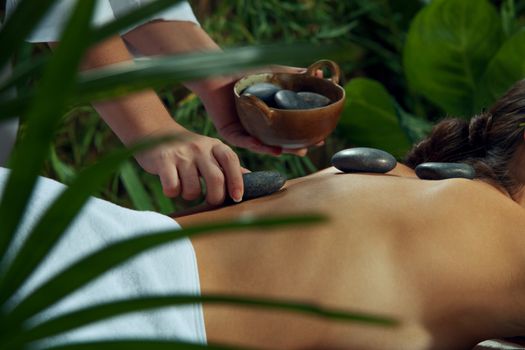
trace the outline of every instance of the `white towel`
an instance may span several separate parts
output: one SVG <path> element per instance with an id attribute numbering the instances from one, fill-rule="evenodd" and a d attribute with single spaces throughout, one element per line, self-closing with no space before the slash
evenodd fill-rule
<path id="1" fill-rule="evenodd" d="M 31 320 L 32 323 L 38 323 L 47 318 L 91 304 L 130 297 L 179 293 L 199 295 L 200 289 L 195 253 L 189 239 L 185 238 L 148 251 L 103 275 L 97 279 Z M 92 198 L 78 216 L 63 238 L 10 303 L 15 303 L 55 273 L 63 269 L 80 258 L 115 241 L 155 231 L 178 228 L 180 227 L 172 218 L 153 212 L 141 212 L 127 209 L 99 199 Z M 63 335 L 46 340 L 42 345 L 57 344 L 72 341 L 87 341 L 105 339 L 134 338 L 177 339 L 205 344 L 206 340 L 202 308 L 199 304 L 180 307 L 172 307 L 165 309 L 124 315 L 116 318 L 83 327 Z M 14 253 L 38 218 L 55 198 L 64 190 L 65 186 L 50 179 L 40 178 L 21 226 L 17 233 L 16 240 L 8 256 Z M 0 168 L 0 197 L 9 172 L 6 168 Z"/>

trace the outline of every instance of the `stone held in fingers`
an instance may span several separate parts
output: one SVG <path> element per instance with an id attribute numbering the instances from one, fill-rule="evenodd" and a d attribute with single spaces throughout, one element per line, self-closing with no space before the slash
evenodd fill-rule
<path id="1" fill-rule="evenodd" d="M 309 109 L 322 107 L 327 105 L 330 104 L 331 100 L 327 97 L 323 95 L 317 93 L 311 92 L 298 92 L 297 95 L 304 104 L 308 106 Z"/>
<path id="2" fill-rule="evenodd" d="M 283 89 L 279 86 L 271 83 L 260 83 L 249 86 L 245 89 L 242 94 L 245 95 L 252 95 L 257 97 L 263 101 L 268 104 L 273 104 L 274 95 L 280 90 Z"/>
<path id="3" fill-rule="evenodd" d="M 268 195 L 280 190 L 286 181 L 286 177 L 280 173 L 276 171 L 259 171 L 243 174 L 244 191 L 243 200 L 251 199 L 259 197 Z"/>
<path id="4" fill-rule="evenodd" d="M 269 195 L 280 190 L 286 181 L 286 177 L 276 171 L 257 171 L 243 174 L 244 192 L 242 199 L 243 201 Z M 235 202 L 230 197 L 226 197 L 225 204 L 231 204 Z"/>
<path id="5" fill-rule="evenodd" d="M 346 173 L 366 172 L 377 173 L 385 173 L 391 170 L 396 166 L 397 162 L 394 156 L 387 152 L 377 149 L 365 147 L 357 147 L 340 151 L 335 154 L 334 155 L 331 160 L 332 165 L 338 169 Z"/>
<path id="6" fill-rule="evenodd" d="M 471 165 L 463 163 L 454 163 L 434 162 L 420 163 L 415 169 L 415 173 L 420 179 L 431 180 L 438 180 L 454 178 L 459 178 L 474 179 L 475 175 L 475 169 Z"/>

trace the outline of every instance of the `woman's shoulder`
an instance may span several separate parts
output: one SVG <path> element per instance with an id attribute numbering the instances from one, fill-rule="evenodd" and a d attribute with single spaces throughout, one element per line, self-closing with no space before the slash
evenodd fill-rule
<path id="1" fill-rule="evenodd" d="M 509 195 L 492 185 L 482 181 L 456 178 L 438 181 L 431 185 L 424 195 L 435 203 L 439 207 L 460 212 L 462 217 L 468 220 L 474 220 L 480 224 L 487 221 L 496 222 L 501 225 L 501 227 L 518 224 L 525 224 L 525 209 Z"/>
<path id="2" fill-rule="evenodd" d="M 431 188 L 442 196 L 451 196 L 455 197 L 459 200 L 470 201 L 476 201 L 480 199 L 486 200 L 490 199 L 497 202 L 499 204 L 503 203 L 516 204 L 509 195 L 496 187 L 490 184 L 480 180 L 473 180 L 462 178 L 451 178 L 453 179 L 439 180 L 420 180 L 436 184 Z"/>

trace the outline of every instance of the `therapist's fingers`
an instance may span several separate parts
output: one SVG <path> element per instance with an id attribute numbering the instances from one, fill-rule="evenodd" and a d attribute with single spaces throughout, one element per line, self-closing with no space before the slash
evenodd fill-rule
<path id="1" fill-rule="evenodd" d="M 168 197 L 176 197 L 180 195 L 181 188 L 177 170 L 175 166 L 168 166 L 164 167 L 158 175 L 159 175 L 164 194 Z"/>
<path id="2" fill-rule="evenodd" d="M 213 155 L 223 170 L 229 195 L 235 202 L 241 202 L 244 191 L 244 187 L 242 175 L 243 171 L 242 171 L 239 159 L 233 150 L 226 145 L 222 144 L 212 148 Z"/>
<path id="3" fill-rule="evenodd" d="M 198 171 L 196 167 L 195 163 L 187 161 L 183 161 L 178 163 L 177 168 L 178 171 L 182 189 L 182 197 L 186 200 L 192 200 L 196 199 L 200 196 L 201 192 L 200 180 Z"/>
<path id="4" fill-rule="evenodd" d="M 208 160 L 199 162 L 199 172 L 203 178 L 206 184 L 206 200 L 208 204 L 214 205 L 218 205 L 223 203 L 225 198 L 225 181 L 223 172 L 218 163 L 214 160 Z"/>

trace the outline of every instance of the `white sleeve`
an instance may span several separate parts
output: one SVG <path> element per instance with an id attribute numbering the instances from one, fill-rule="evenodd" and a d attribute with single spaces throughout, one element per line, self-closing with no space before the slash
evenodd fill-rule
<path id="1" fill-rule="evenodd" d="M 62 31 L 71 13 L 76 0 L 62 0 L 55 3 L 55 4 L 34 31 L 28 36 L 27 41 L 32 42 L 53 42 L 59 40 Z M 118 18 L 130 11 L 155 0 L 97 0 L 95 12 L 92 23 L 95 27 L 100 26 Z M 155 15 L 145 19 L 139 23 L 122 31 L 121 35 L 141 25 L 150 21 L 159 19 L 169 21 L 189 21 L 199 25 L 198 21 L 195 16 L 188 2 L 182 2 Z M 19 0 L 7 0 L 6 7 L 8 16 L 13 11 L 16 5 Z"/>

